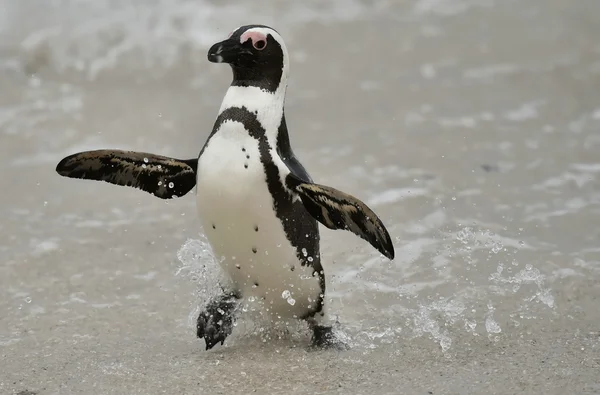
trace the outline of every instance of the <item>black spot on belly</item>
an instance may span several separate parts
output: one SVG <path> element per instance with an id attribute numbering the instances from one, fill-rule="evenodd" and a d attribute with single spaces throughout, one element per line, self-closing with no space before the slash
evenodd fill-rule
<path id="1" fill-rule="evenodd" d="M 259 283 L 258 282 L 254 282 L 254 286 L 258 287 L 259 285 Z"/>
<path id="2" fill-rule="evenodd" d="M 257 248 L 256 247 L 252 247 L 253 254 L 254 252 L 256 255 L 257 252 Z"/>
<path id="3" fill-rule="evenodd" d="M 245 156 L 247 157 L 245 158 L 250 159 L 250 156 L 248 155 Z"/>
<path id="4" fill-rule="evenodd" d="M 216 228 L 215 224 L 212 224 L 212 228 L 215 229 L 216 229 Z"/>
<path id="5" fill-rule="evenodd" d="M 254 229 L 257 233 L 259 229 L 257 225 L 255 225 Z"/>
<path id="6" fill-rule="evenodd" d="M 237 269 L 241 269 L 241 266 L 238 264 L 235 265 Z"/>
<path id="7" fill-rule="evenodd" d="M 293 271 L 295 270 L 295 266 L 291 266 L 290 270 Z"/>
<path id="8" fill-rule="evenodd" d="M 248 168 L 248 164 L 244 164 L 244 168 L 247 169 Z"/>
<path id="9" fill-rule="evenodd" d="M 242 148 L 242 152 L 245 152 L 247 150 L 244 148 Z"/>

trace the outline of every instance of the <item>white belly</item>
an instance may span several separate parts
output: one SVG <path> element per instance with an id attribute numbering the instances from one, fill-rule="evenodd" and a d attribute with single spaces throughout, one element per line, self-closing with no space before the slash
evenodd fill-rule
<path id="1" fill-rule="evenodd" d="M 197 181 L 197 204 L 200 220 L 217 259 L 236 287 L 244 297 L 253 296 L 263 300 L 265 306 L 271 313 L 285 317 L 302 316 L 315 307 L 321 291 L 318 276 L 313 276 L 313 268 L 302 265 L 296 255 L 296 250 L 287 239 L 280 221 L 275 214 L 272 197 L 268 190 L 264 169 L 260 159 L 257 140 L 249 136 L 241 123 L 227 121 L 213 137 L 199 159 Z"/>

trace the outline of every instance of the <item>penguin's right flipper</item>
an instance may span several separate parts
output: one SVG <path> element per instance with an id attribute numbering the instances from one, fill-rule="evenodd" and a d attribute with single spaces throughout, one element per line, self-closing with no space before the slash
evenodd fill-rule
<path id="1" fill-rule="evenodd" d="M 394 259 L 394 247 L 388 232 L 383 223 L 379 218 L 365 203 L 353 196 L 328 186 L 305 182 L 291 172 L 286 179 L 287 186 L 299 195 L 304 206 L 310 215 L 322 224 L 331 229 L 343 229 L 351 232 L 368 242 L 381 253 L 389 259 Z"/>
<path id="2" fill-rule="evenodd" d="M 97 150 L 77 153 L 66 157 L 59 162 L 56 168 L 57 173 L 64 177 L 104 181 L 112 184 L 136 188 L 152 194 L 162 199 L 185 196 L 196 184 L 197 159 L 181 160 L 153 154 L 140 152 L 116 150 Z"/>

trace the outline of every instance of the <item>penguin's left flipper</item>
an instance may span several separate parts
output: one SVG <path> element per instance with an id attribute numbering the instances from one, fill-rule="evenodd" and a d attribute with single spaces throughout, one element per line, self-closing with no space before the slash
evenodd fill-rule
<path id="1" fill-rule="evenodd" d="M 375 248 L 389 259 L 393 259 L 395 254 L 394 247 L 388 232 L 381 220 L 367 205 L 355 197 L 328 186 L 305 182 L 290 172 L 286 179 L 287 186 L 299 195 L 306 210 L 320 223 L 331 229 L 342 229 L 350 231 L 368 242 Z"/>
<path id="2" fill-rule="evenodd" d="M 162 199 L 168 199 L 185 195 L 196 185 L 196 179 L 197 159 L 181 160 L 153 154 L 140 152 L 116 150 L 97 150 L 77 153 L 66 157 L 59 162 L 56 168 L 57 173 L 64 177 L 104 181 L 112 184 L 136 188 L 152 194 Z"/>

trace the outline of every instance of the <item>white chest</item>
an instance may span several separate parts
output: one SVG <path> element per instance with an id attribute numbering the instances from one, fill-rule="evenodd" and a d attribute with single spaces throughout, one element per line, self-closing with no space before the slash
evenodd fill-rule
<path id="1" fill-rule="evenodd" d="M 245 296 L 254 296 L 262 299 L 270 310 L 280 315 L 301 316 L 314 305 L 321 291 L 317 277 L 312 275 L 313 268 L 301 265 L 296 255 L 296 250 L 287 239 L 281 221 L 275 214 L 272 196 L 269 191 L 263 164 L 260 157 L 258 141 L 249 135 L 241 123 L 227 120 L 211 139 L 199 160 L 197 180 L 197 205 L 200 219 L 207 237 L 217 258 L 237 289 Z"/>

